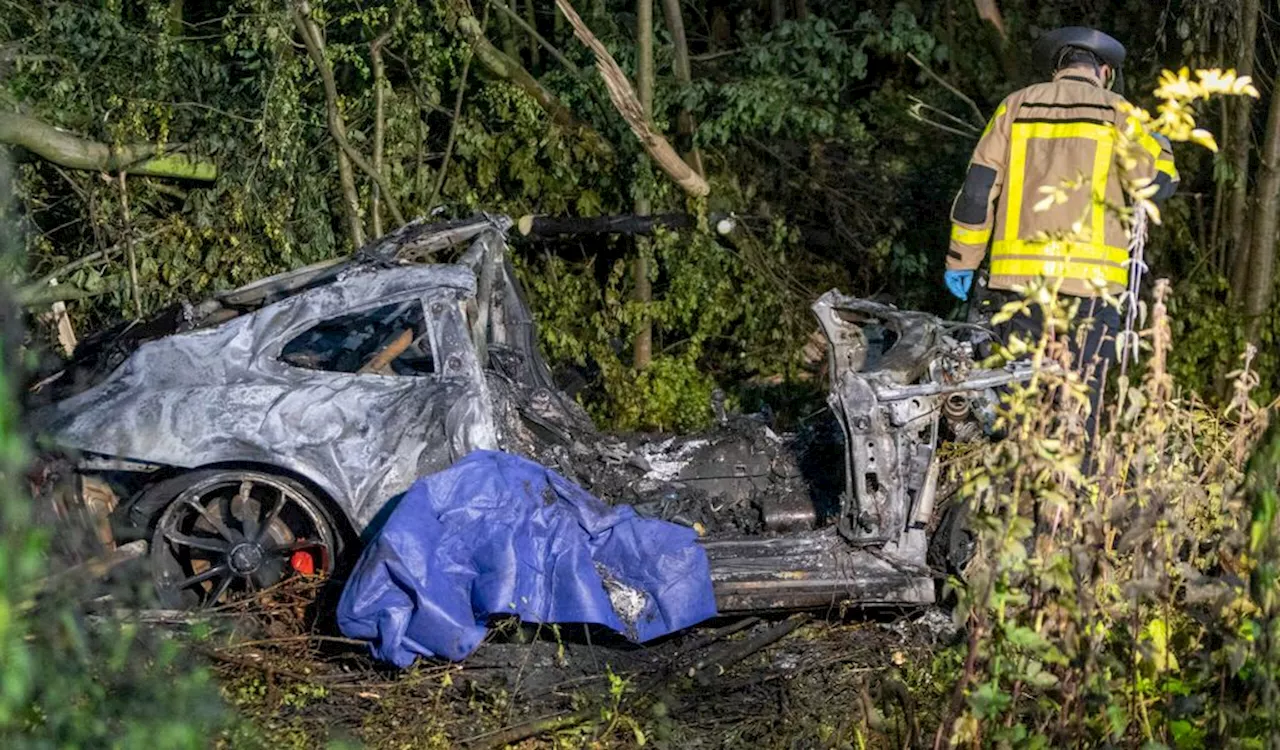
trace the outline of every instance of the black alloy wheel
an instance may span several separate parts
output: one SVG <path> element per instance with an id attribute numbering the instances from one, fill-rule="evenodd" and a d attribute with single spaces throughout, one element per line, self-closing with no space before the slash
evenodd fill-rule
<path id="1" fill-rule="evenodd" d="M 263 590 L 293 575 L 329 575 L 340 552 L 340 538 L 322 504 L 304 487 L 293 480 L 248 470 L 210 470 L 189 474 L 190 481 L 163 510 L 153 533 L 150 555 L 156 592 L 161 605 L 170 608 L 203 608 L 222 604 L 237 596 Z"/>

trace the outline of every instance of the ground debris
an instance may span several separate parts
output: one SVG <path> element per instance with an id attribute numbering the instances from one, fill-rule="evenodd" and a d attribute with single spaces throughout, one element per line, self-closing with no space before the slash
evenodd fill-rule
<path id="1" fill-rule="evenodd" d="M 901 746 L 910 723 L 890 684 L 902 670 L 928 664 L 938 639 L 933 631 L 945 613 L 848 624 L 804 614 L 716 621 L 640 647 L 605 629 L 575 625 L 535 625 L 507 619 L 496 622 L 486 643 L 459 665 L 421 660 L 409 670 L 392 670 L 372 660 L 364 643 L 326 635 L 324 582 L 312 580 L 262 593 L 256 601 L 216 615 L 217 622 L 236 621 L 195 644 L 211 662 L 230 699 L 265 738 L 304 738 L 307 747 L 344 739 L 372 747 L 488 747 L 634 746 L 633 728 L 668 747 L 779 746 L 832 746 L 819 733 L 878 735 L 886 746 Z M 777 711 L 760 711 L 762 705 L 779 707 Z M 603 717 L 624 716 L 617 724 Z M 313 606 L 297 606 L 309 596 Z"/>

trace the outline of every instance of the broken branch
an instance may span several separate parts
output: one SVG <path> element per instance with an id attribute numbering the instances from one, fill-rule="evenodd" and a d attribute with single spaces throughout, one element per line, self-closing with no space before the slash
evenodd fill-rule
<path id="1" fill-rule="evenodd" d="M 591 710 L 585 709 L 573 713 L 541 718 L 486 735 L 480 735 L 464 741 L 463 745 L 469 748 L 499 748 L 518 743 L 544 733 L 562 730 L 578 725 L 590 720 L 596 713 Z"/>
<path id="2" fill-rule="evenodd" d="M 752 637 L 728 646 L 707 659 L 701 661 L 694 669 L 698 686 L 705 686 L 709 684 L 728 667 L 739 662 L 779 641 L 808 621 L 811 617 L 806 614 L 793 615 L 782 622 Z M 712 669 L 716 670 L 713 675 Z"/>
<path id="3" fill-rule="evenodd" d="M 949 133 L 971 139 L 977 139 L 980 134 L 977 129 L 968 123 L 960 120 L 946 112 L 930 106 L 919 100 L 915 100 L 914 104 L 907 109 L 908 115 L 919 122 Z M 921 112 L 926 109 L 938 112 L 944 116 L 958 122 L 965 130 L 938 122 L 927 117 Z"/>
<path id="4" fill-rule="evenodd" d="M 591 152 L 602 157 L 612 155 L 612 148 L 595 130 L 580 121 L 564 103 L 546 88 L 515 60 L 498 49 L 485 37 L 481 24 L 471 13 L 465 0 L 453 0 L 450 6 L 456 27 L 461 35 L 467 40 L 476 56 L 490 73 L 519 87 L 534 99 L 560 128 L 579 137 Z"/>
<path id="5" fill-rule="evenodd" d="M 953 94 L 969 105 L 975 115 L 975 121 L 979 127 L 984 127 L 987 121 L 981 110 L 973 99 L 948 82 L 930 68 L 912 53 L 908 52 L 907 57 L 920 68 L 928 76 L 937 82 Z"/>
<path id="6" fill-rule="evenodd" d="M 36 118 L 16 113 L 0 111 L 0 143 L 22 147 L 55 164 L 73 169 L 109 172 L 123 172 L 138 175 L 195 180 L 209 182 L 217 178 L 217 167 L 212 161 L 195 158 L 179 153 L 162 153 L 165 147 L 152 144 L 137 144 L 118 147 L 81 138 Z M 180 146 L 169 143 L 167 150 L 176 151 Z"/>
<path id="7" fill-rule="evenodd" d="M 573 28 L 578 39 L 592 51 L 596 58 L 597 68 L 601 74 L 614 105 L 650 156 L 685 192 L 696 197 L 705 197 L 710 191 L 706 181 L 679 156 L 664 137 L 653 129 L 631 83 L 606 48 L 592 33 L 567 0 L 556 0 L 556 4 Z"/>

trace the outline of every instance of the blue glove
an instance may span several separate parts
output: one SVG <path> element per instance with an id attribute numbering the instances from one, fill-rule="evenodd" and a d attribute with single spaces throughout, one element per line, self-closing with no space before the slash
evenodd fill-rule
<path id="1" fill-rule="evenodd" d="M 947 270 L 944 275 L 944 280 L 949 291 L 956 297 L 963 301 L 967 300 L 973 280 L 974 274 L 974 270 Z"/>

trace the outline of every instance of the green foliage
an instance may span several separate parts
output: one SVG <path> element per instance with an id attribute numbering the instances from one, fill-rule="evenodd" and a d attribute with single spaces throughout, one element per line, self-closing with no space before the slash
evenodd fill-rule
<path id="1" fill-rule="evenodd" d="M 1072 315 L 1068 302 L 1042 286 L 1029 290 L 1030 303 L 1014 303 L 1008 315 L 1036 303 L 1060 333 L 1028 344 L 1035 356 L 1065 367 L 1063 375 L 1046 369 L 1027 386 L 1014 389 L 999 419 L 1010 434 L 966 474 L 965 493 L 971 500 L 980 553 L 959 591 L 958 613 L 975 635 L 966 650 L 974 669 L 962 672 L 959 690 L 967 707 L 950 730 L 957 741 L 1054 747 L 1067 743 L 1196 747 L 1225 740 L 1270 737 L 1277 675 L 1271 644 L 1256 634 L 1275 632 L 1274 613 L 1267 608 L 1280 592 L 1267 573 L 1279 560 L 1272 536 L 1277 532 L 1267 506 L 1277 481 L 1265 447 L 1250 473 L 1251 499 L 1242 502 L 1243 462 L 1266 417 L 1248 398 L 1253 376 L 1249 360 L 1237 374 L 1236 398 L 1225 414 L 1176 397 L 1172 377 L 1163 369 L 1171 346 L 1164 285 L 1158 290 L 1150 328 L 1151 363 L 1140 385 L 1122 380 L 1111 421 L 1094 448 L 1095 474 L 1081 474 L 1084 378 L 1070 368 L 1062 341 Z"/>
<path id="2" fill-rule="evenodd" d="M 71 584 L 36 597 L 43 576 L 47 573 L 48 533 L 34 522 L 33 505 L 22 479 L 29 457 L 14 393 L 21 358 L 14 356 L 22 336 L 13 316 L 0 315 L 7 328 L 0 331 L 0 453 L 0 744 L 7 748 L 88 748 L 115 747 L 202 748 L 223 720 L 222 704 L 206 670 L 199 667 L 176 641 L 135 625 L 108 620 L 87 621 L 75 599 L 79 591 Z M 0 255 L 17 252 L 11 225 L 0 226 Z M 7 195 L 10 182 L 7 162 L 0 159 L 0 195 Z M 9 299 L 0 288 L 0 303 L 9 304 Z"/>
<path id="3" fill-rule="evenodd" d="M 630 297 L 632 264 L 622 259 L 608 263 L 596 257 L 576 268 L 557 255 L 519 266 L 535 307 L 539 311 L 542 345 L 552 360 L 599 368 L 601 387 L 587 404 L 598 420 L 617 429 L 692 430 L 706 425 L 711 417 L 711 394 L 718 386 L 793 365 L 806 336 L 807 310 L 787 286 L 786 231 L 774 232 L 769 248 L 752 239 L 746 242 L 747 252 L 734 252 L 706 229 L 688 233 L 659 233 L 650 245 L 655 261 L 655 301 L 645 308 Z M 641 372 L 630 366 L 631 346 L 638 321 L 647 314 L 657 328 L 654 364 Z M 602 288 L 595 279 L 602 271 L 607 276 Z"/>
<path id="4" fill-rule="evenodd" d="M 727 83 L 700 81 L 685 96 L 685 104 L 702 115 L 697 139 L 704 144 L 726 144 L 748 134 L 760 137 L 782 135 L 805 138 L 837 138 L 854 142 L 868 138 L 852 92 L 867 78 L 870 54 L 901 55 L 909 51 L 926 60 L 943 53 L 929 33 L 918 26 L 916 16 L 905 3 L 897 3 L 884 19 L 870 10 L 860 13 L 850 29 L 841 29 L 825 18 L 816 17 L 803 21 L 789 21 L 761 35 L 743 35 L 746 48 L 741 65 L 741 78 Z"/>

